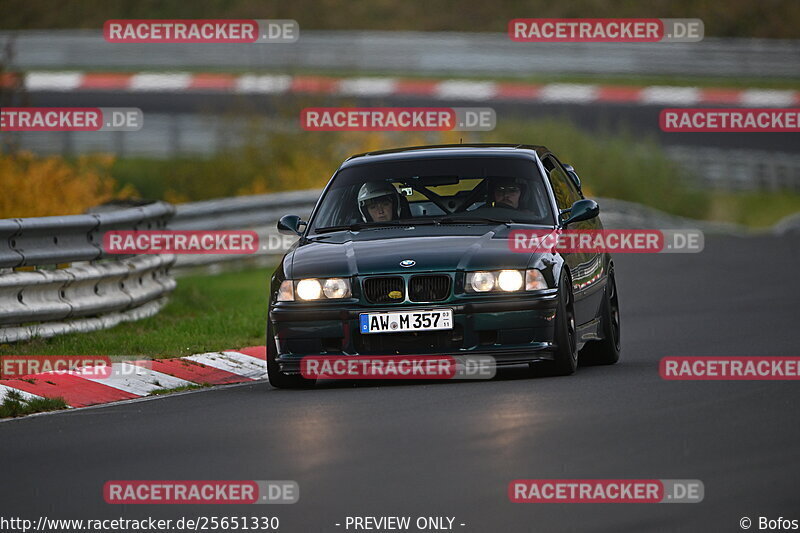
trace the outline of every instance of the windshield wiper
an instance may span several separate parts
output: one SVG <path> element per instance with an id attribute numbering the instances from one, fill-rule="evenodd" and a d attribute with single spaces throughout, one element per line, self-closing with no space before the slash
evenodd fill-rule
<path id="1" fill-rule="evenodd" d="M 314 233 L 326 233 L 338 231 L 356 231 L 369 228 L 385 226 L 405 226 L 414 225 L 414 222 L 400 221 L 387 221 L 383 222 L 355 223 L 347 225 L 343 225 L 315 228 Z"/>
<path id="2" fill-rule="evenodd" d="M 454 217 L 442 218 L 437 221 L 441 224 L 448 224 L 452 223 L 456 224 L 465 223 L 481 223 L 504 224 L 510 224 L 515 222 L 511 220 L 505 220 L 488 217 L 474 216 L 467 217 L 466 215 L 462 217 Z"/>

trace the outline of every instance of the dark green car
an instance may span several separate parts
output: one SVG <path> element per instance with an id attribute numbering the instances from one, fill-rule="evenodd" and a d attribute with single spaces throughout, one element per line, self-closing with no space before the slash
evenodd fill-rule
<path id="1" fill-rule="evenodd" d="M 304 356 L 395 355 L 491 355 L 497 365 L 531 364 L 556 376 L 574 373 L 579 357 L 598 364 L 611 364 L 620 358 L 619 311 L 612 259 L 607 253 L 560 253 L 550 250 L 516 251 L 509 245 L 512 232 L 521 230 L 554 231 L 566 228 L 602 229 L 596 202 L 583 198 L 579 177 L 543 146 L 480 144 L 417 147 L 355 155 L 344 162 L 327 185 L 307 222 L 294 215 L 284 216 L 278 224 L 279 231 L 301 237 L 287 253 L 272 277 L 267 330 L 267 361 L 270 384 L 284 388 L 308 386 L 314 382 L 300 375 L 300 361 Z"/>

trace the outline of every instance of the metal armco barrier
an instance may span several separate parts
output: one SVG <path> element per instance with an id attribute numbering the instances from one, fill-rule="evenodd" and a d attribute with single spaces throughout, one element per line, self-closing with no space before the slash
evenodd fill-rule
<path id="1" fill-rule="evenodd" d="M 13 342 L 38 336 L 46 337 L 73 331 L 89 331 L 110 326 L 125 320 L 142 318 L 158 311 L 175 287 L 175 282 L 168 272 L 175 259 L 172 255 L 122 257 L 105 254 L 102 248 L 102 235 L 109 230 L 144 230 L 165 229 L 176 210 L 172 205 L 161 201 L 144 206 L 83 215 L 0 220 L 0 342 Z"/>
<path id="2" fill-rule="evenodd" d="M 6 219 L 0 221 L 0 268 L 11 268 L 25 266 L 45 266 L 84 261 L 93 261 L 105 257 L 102 248 L 102 235 L 108 230 L 141 230 L 164 229 L 175 212 L 174 206 L 164 202 L 155 202 L 149 205 L 93 214 L 32 218 Z"/>
<path id="3" fill-rule="evenodd" d="M 176 286 L 173 272 L 198 266 L 238 262 L 255 265 L 265 265 L 284 253 L 286 247 L 268 246 L 279 237 L 274 226 L 281 215 L 291 212 L 308 217 L 320 194 L 319 189 L 221 199 L 176 205 L 160 202 L 132 208 L 108 209 L 85 215 L 0 220 L 0 344 L 76 332 L 88 332 L 151 316 L 161 309 Z M 102 248 L 103 233 L 113 230 L 153 230 L 158 229 L 191 230 L 254 229 L 265 247 L 257 253 L 250 255 L 155 255 L 122 256 L 105 254 Z"/>
<path id="4" fill-rule="evenodd" d="M 279 193 L 227 198 L 176 205 L 176 213 L 169 223 L 169 230 L 211 230 L 238 229 L 272 225 L 282 216 L 294 210 L 300 215 L 309 215 L 322 190 L 313 190 L 285 192 Z"/>
<path id="5" fill-rule="evenodd" d="M 0 276 L 0 343 L 26 340 L 35 337 L 46 337 L 73 332 L 84 332 L 111 327 L 123 321 L 136 320 L 155 314 L 166 302 L 166 296 L 174 290 L 176 283 L 168 271 L 175 257 L 168 255 L 140 256 L 106 263 L 86 264 L 64 269 L 8 273 Z"/>
<path id="6" fill-rule="evenodd" d="M 201 230 L 252 229 L 258 234 L 262 249 L 251 255 L 213 254 L 179 255 L 173 268 L 179 270 L 208 265 L 232 263 L 243 263 L 252 266 L 264 266 L 273 262 L 275 257 L 285 253 L 285 248 L 276 248 L 270 245 L 279 237 L 276 227 L 277 219 L 286 214 L 296 214 L 308 218 L 322 190 L 308 190 L 220 199 L 176 205 L 176 214 L 169 224 L 170 230 Z"/>

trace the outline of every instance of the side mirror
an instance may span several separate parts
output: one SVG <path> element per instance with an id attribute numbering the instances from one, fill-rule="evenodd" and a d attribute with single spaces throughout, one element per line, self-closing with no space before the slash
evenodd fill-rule
<path id="1" fill-rule="evenodd" d="M 302 234 L 300 226 L 308 224 L 296 215 L 285 215 L 278 221 L 277 226 L 279 233 L 287 235 L 293 235 L 298 236 Z"/>
<path id="2" fill-rule="evenodd" d="M 599 206 L 595 201 L 588 199 L 583 199 L 575 202 L 569 210 L 562 211 L 562 214 L 569 213 L 569 217 L 562 223 L 562 227 L 565 227 L 569 224 L 575 222 L 588 220 L 597 217 L 599 214 Z"/>
<path id="3" fill-rule="evenodd" d="M 574 169 L 570 164 L 563 164 L 563 165 L 567 172 L 570 178 L 578 190 L 581 191 L 581 183 L 580 179 Z"/>

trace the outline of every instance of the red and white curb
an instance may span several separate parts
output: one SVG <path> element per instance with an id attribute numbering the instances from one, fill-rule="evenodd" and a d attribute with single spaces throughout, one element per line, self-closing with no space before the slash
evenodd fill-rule
<path id="1" fill-rule="evenodd" d="M 148 360 L 117 363 L 112 363 L 110 372 L 104 377 L 87 377 L 86 372 L 76 371 L 58 371 L 38 373 L 17 378 L 0 380 L 0 403 L 12 391 L 16 391 L 27 399 L 39 397 L 63 398 L 69 407 L 80 407 L 133 399 L 147 396 L 155 390 L 176 388 L 193 385 L 217 385 L 248 382 L 263 379 L 266 375 L 266 356 L 265 345 L 236 350 L 198 354 L 182 358 Z"/>
<path id="2" fill-rule="evenodd" d="M 171 72 L 105 73 L 68 71 L 64 72 L 34 72 L 24 73 L 19 79 L 15 74 L 7 74 L 0 78 L 0 84 L 8 86 L 21 82 L 27 91 L 88 91 L 261 94 L 314 94 L 361 97 L 385 97 L 390 96 L 423 97 L 442 100 L 511 101 L 582 104 L 603 103 L 623 103 L 645 105 L 672 105 L 676 106 L 721 105 L 756 107 L 788 107 L 800 105 L 800 91 L 769 89 L 741 89 L 662 86 L 608 86 L 589 84 L 554 83 L 546 84 L 460 80 L 433 80 L 385 77 L 368 77 L 348 78 L 308 75 L 242 74 Z"/>

